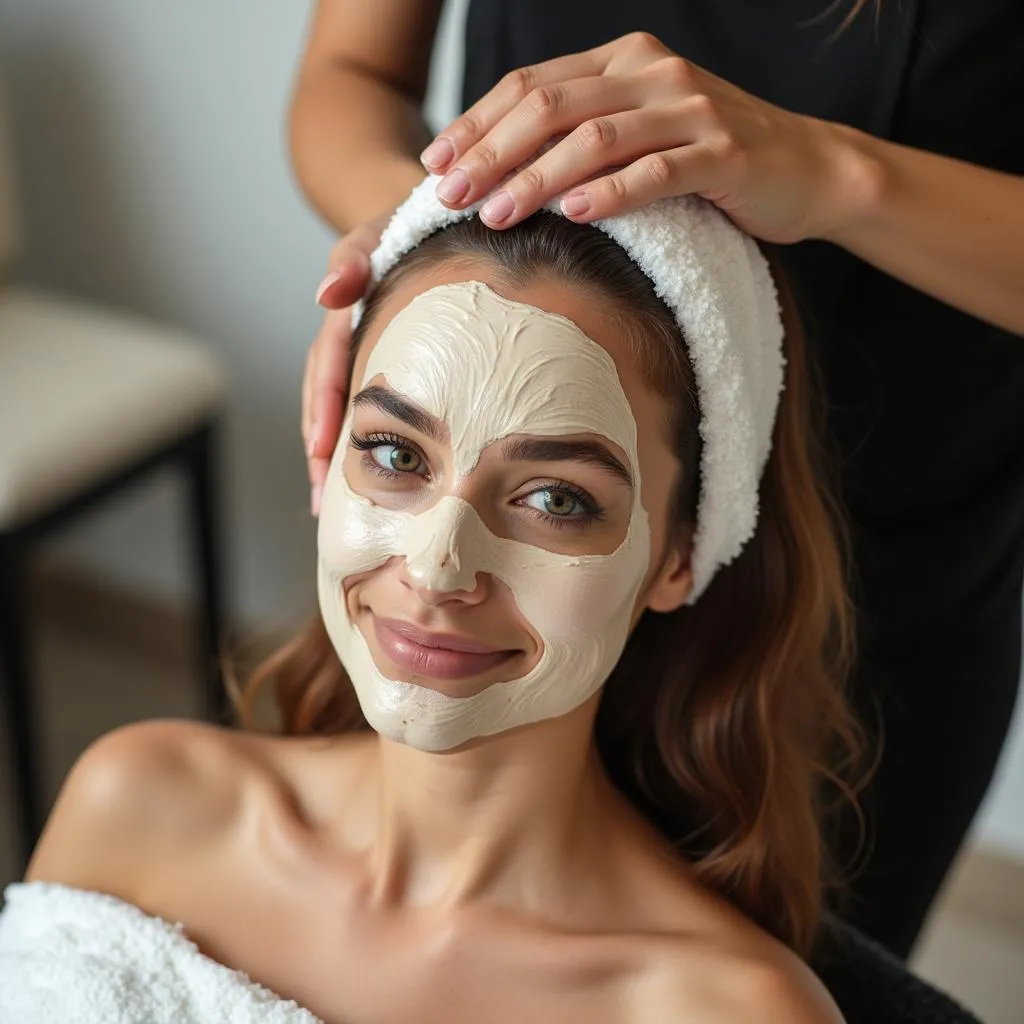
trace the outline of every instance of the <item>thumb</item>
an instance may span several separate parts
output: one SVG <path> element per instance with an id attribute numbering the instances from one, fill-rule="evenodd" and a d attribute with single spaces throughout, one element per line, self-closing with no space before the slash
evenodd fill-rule
<path id="1" fill-rule="evenodd" d="M 351 247 L 341 254 L 328 273 L 320 283 L 316 295 L 316 302 L 327 309 L 339 309 L 353 304 L 363 297 L 370 280 L 370 261 L 368 256 L 362 249 Z"/>

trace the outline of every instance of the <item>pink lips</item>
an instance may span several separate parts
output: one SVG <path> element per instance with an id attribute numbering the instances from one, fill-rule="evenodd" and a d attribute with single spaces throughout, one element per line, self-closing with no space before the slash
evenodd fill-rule
<path id="1" fill-rule="evenodd" d="M 374 631 L 378 644 L 386 656 L 398 666 L 414 674 L 441 679 L 457 679 L 477 675 L 499 664 L 516 652 L 506 650 L 498 650 L 487 645 L 450 634 L 427 633 L 402 620 L 384 619 L 373 616 Z"/>

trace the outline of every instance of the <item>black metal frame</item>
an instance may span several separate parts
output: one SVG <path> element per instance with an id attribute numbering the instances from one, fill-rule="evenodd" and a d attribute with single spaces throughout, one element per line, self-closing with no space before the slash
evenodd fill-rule
<path id="1" fill-rule="evenodd" d="M 224 614 L 216 466 L 219 417 L 208 417 L 186 435 L 151 452 L 32 519 L 0 532 L 0 700 L 6 713 L 13 771 L 12 785 L 19 854 L 25 867 L 47 816 L 42 790 L 41 728 L 35 700 L 32 666 L 28 578 L 33 545 L 133 483 L 171 465 L 184 472 L 187 483 L 187 507 L 193 563 L 199 599 L 197 603 L 197 650 L 207 718 L 220 724 L 229 721 L 229 703 L 222 679 L 219 644 L 223 634 Z"/>

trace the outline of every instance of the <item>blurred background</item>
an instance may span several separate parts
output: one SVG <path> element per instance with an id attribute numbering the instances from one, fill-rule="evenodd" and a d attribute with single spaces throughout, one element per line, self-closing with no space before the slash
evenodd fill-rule
<path id="1" fill-rule="evenodd" d="M 222 520 L 223 601 L 236 631 L 282 632 L 312 609 L 315 535 L 298 427 L 300 383 L 305 354 L 322 318 L 313 297 L 334 238 L 307 207 L 292 178 L 286 151 L 286 110 L 308 15 L 307 5 L 188 0 L 160 5 L 120 0 L 0 0 L 0 79 L 5 83 L 21 239 L 0 288 L 26 287 L 130 314 L 132 324 L 161 324 L 171 339 L 206 355 L 221 384 L 210 392 L 223 428 L 213 478 Z M 31 625 L 30 655 L 45 747 L 42 792 L 51 799 L 72 761 L 90 741 L 118 724 L 143 717 L 200 714 L 204 696 L 194 653 L 196 589 L 186 480 L 170 465 L 77 516 L 34 548 L 25 609 Z M 1024 715 L 1019 714 L 1000 772 L 966 852 L 915 960 L 916 968 L 996 1024 L 1024 1021 Z M 15 421 L 20 432 L 0 448 L 9 458 L 75 405 L 45 386 L 29 396 L 11 393 L 18 361 L 0 320 L 0 427 Z M 449 0 L 434 62 L 427 117 L 438 127 L 456 112 L 464 2 Z M 10 813 L 9 723 L 0 723 L 0 886 L 16 876 L 14 825 Z M 93 387 L 87 367 L 75 377 L 83 393 Z"/>

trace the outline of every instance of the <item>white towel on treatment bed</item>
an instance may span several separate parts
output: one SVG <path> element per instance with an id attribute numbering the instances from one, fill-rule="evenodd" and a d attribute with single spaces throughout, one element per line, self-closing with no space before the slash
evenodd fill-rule
<path id="1" fill-rule="evenodd" d="M 322 1024 L 312 1013 L 252 982 L 246 975 L 207 958 L 184 933 L 182 927 L 144 913 L 141 909 L 111 896 L 48 883 L 15 883 L 5 888 L 6 907 L 0 915 L 0 1024 Z"/>

